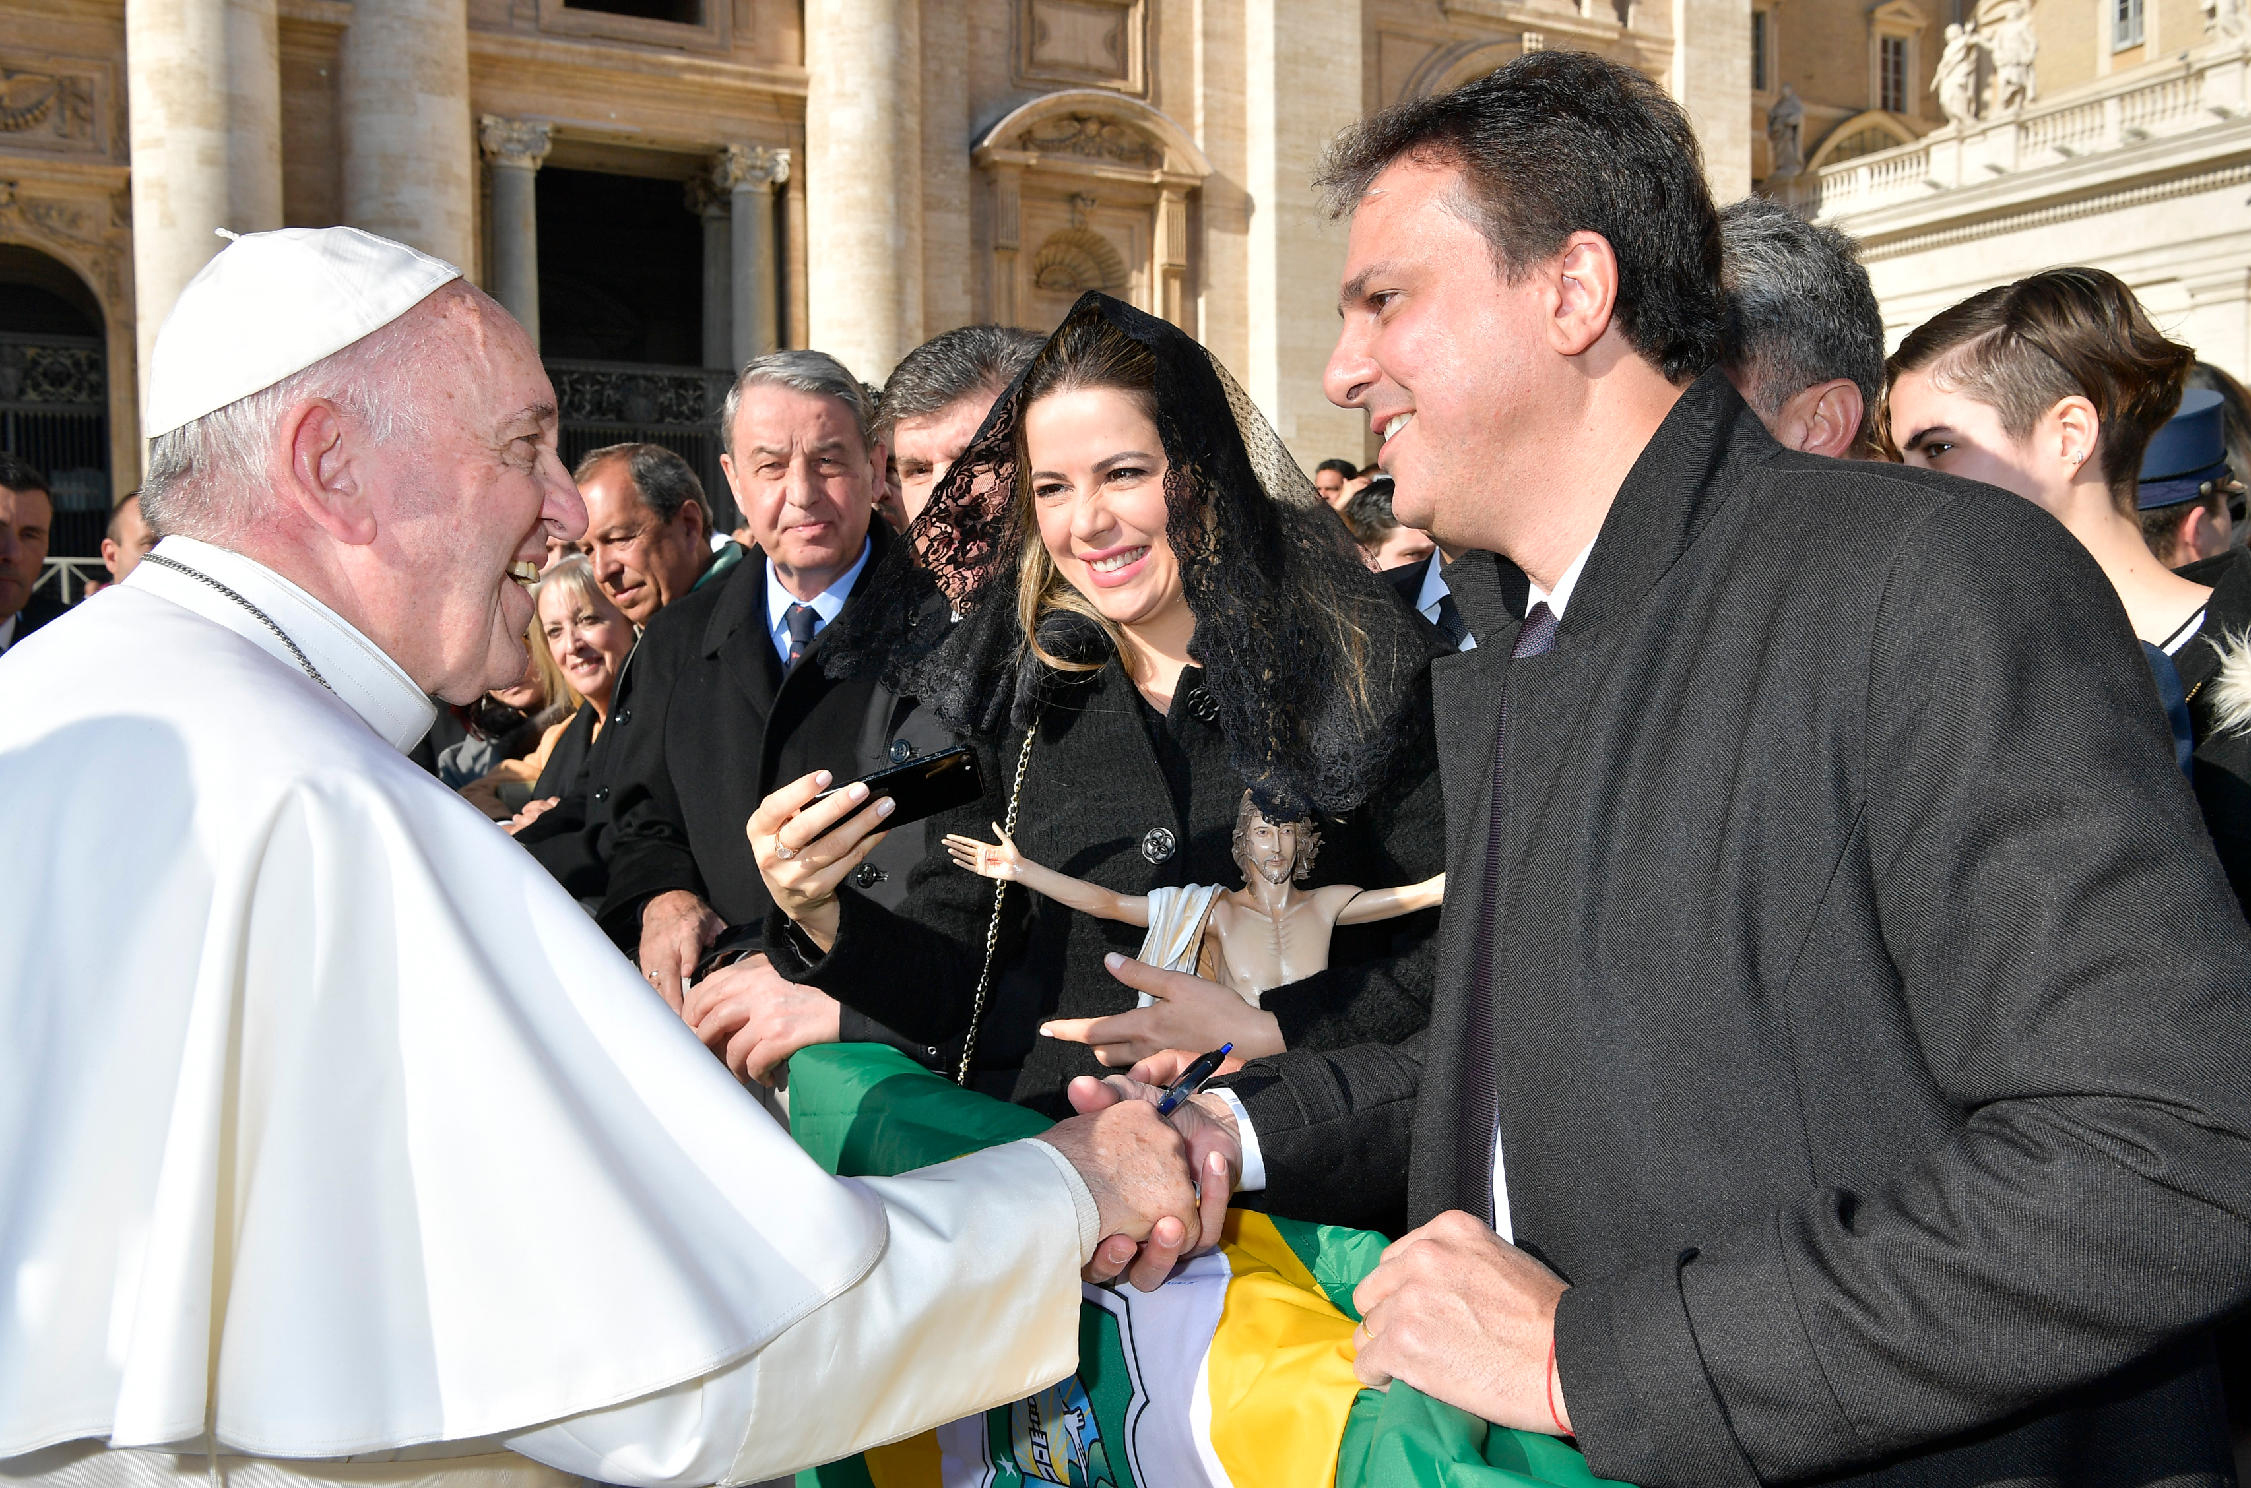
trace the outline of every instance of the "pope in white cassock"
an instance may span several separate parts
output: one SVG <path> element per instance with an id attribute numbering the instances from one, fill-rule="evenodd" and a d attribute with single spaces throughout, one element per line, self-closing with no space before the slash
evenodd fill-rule
<path id="1" fill-rule="evenodd" d="M 433 721 L 429 693 L 460 702 L 521 676 L 530 604 L 507 569 L 584 530 L 584 509 L 558 457 L 555 395 L 522 329 L 448 265 L 353 229 L 285 230 L 234 241 L 184 291 L 150 359 L 146 511 L 167 535 L 136 571 L 0 660 L 0 1161 L 0 1483 L 529 1484 L 579 1475 L 627 1485 L 755 1481 L 1031 1394 L 1074 1368 L 1081 1274 L 1153 1284 L 1201 1228 L 1179 1138 L 1141 1101 L 1117 1105 L 1026 1141 L 888 1181 L 833 1181 L 806 1159 L 550 879 L 505 834 L 403 757 Z"/>

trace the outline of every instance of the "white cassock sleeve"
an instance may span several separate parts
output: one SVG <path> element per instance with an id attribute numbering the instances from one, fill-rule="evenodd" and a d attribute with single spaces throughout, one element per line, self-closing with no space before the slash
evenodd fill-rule
<path id="1" fill-rule="evenodd" d="M 1058 1269 L 1055 1233 L 1077 1231 L 1080 1254 L 1090 1253 L 1100 1229 L 1092 1200 L 1066 1158 L 1042 1142 L 1021 1141 L 890 1179 L 846 1180 L 879 1200 L 890 1227 L 884 1255 L 858 1284 L 729 1368 L 623 1405 L 579 1415 L 507 1438 L 509 1448 L 555 1468 L 601 1482 L 646 1488 L 760 1481 L 924 1430 L 966 1378 L 988 1381 L 988 1399 L 963 1409 L 946 1404 L 956 1418 L 1021 1398 L 1055 1382 L 1054 1361 L 1075 1359 L 1078 1304 L 1048 1273 Z"/>

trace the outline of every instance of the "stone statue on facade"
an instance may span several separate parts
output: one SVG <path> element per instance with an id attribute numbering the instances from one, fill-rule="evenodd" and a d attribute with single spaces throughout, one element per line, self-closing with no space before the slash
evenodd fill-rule
<path id="1" fill-rule="evenodd" d="M 1985 48 L 1985 40 L 1974 31 L 1957 22 L 1946 27 L 1944 49 L 1935 67 L 1931 88 L 1943 116 L 1959 129 L 1976 121 L 1979 111 L 1979 82 L 1980 54 Z"/>
<path id="2" fill-rule="evenodd" d="M 2206 29 L 2218 40 L 2240 43 L 2251 37 L 2251 0 L 2201 0 Z"/>
<path id="3" fill-rule="evenodd" d="M 1804 169 L 1803 134 L 1804 106 L 1792 85 L 1785 84 L 1777 101 L 1767 112 L 1767 134 L 1770 146 L 1771 161 L 1770 178 L 1794 177 Z"/>
<path id="4" fill-rule="evenodd" d="M 2038 45 L 2033 25 L 2031 0 L 2001 0 L 1992 7 L 1989 18 L 1982 18 L 1978 28 L 1994 67 L 1993 102 L 1996 111 L 2004 113 L 2021 109 L 2036 100 L 2035 63 Z"/>

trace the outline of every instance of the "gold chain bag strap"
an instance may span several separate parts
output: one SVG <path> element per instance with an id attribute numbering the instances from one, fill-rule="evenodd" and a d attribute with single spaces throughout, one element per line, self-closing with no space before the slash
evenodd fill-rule
<path id="1" fill-rule="evenodd" d="M 985 944 L 983 966 L 974 997 L 972 1014 L 956 1076 L 957 1084 L 966 1086 L 992 980 L 1005 899 L 1010 880 L 997 880 Z M 1005 823 L 1005 830 L 1012 839 L 1017 829 L 1022 791 L 1038 725 L 1035 719 L 1028 729 L 1015 772 Z"/>

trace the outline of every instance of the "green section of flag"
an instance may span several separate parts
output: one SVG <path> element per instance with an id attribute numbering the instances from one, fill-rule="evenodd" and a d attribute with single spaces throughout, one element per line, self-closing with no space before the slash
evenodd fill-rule
<path id="1" fill-rule="evenodd" d="M 845 1176 L 888 1176 L 1038 1133 L 1050 1123 L 1037 1113 L 962 1089 L 885 1045 L 815 1045 L 790 1059 L 790 1126 L 802 1146 L 829 1171 Z M 1603 1484 L 1569 1445 L 1553 1437 L 1498 1428 L 1396 1383 L 1387 1391 L 1363 1390 L 1354 1402 L 1338 1456 L 1335 1488 L 1588 1488 Z M 1083 1308 L 1080 1374 L 1036 1398 L 987 1413 L 988 1438 L 999 1473 L 996 1488 L 1027 1480 L 1013 1465 L 1020 1452 L 1035 1453 L 1092 1429 L 1099 1451 L 1082 1450 L 1089 1487 L 1135 1488 L 1119 1433 L 1131 1393 L 1113 1319 L 1102 1308 Z M 1381 1234 L 1276 1218 L 1273 1225 L 1340 1312 L 1357 1320 L 1351 1292 L 1376 1264 L 1387 1242 Z M 856 1459 L 799 1476 L 798 1488 L 873 1488 L 865 1467 Z M 1082 1426 L 1074 1414 L 1083 1404 L 1093 1419 Z"/>

